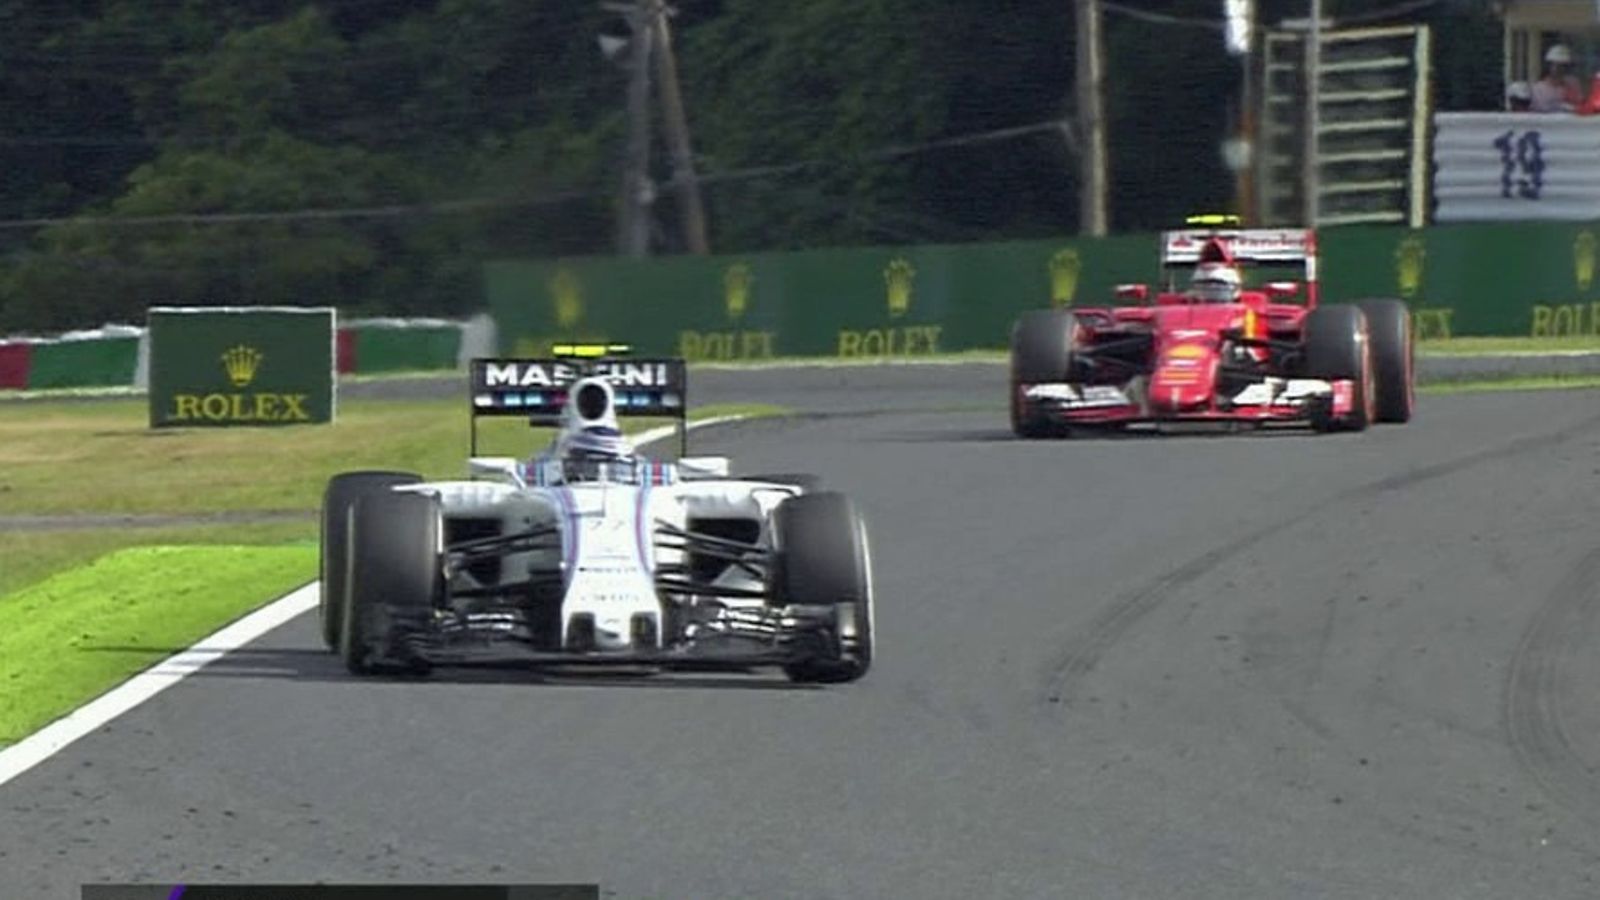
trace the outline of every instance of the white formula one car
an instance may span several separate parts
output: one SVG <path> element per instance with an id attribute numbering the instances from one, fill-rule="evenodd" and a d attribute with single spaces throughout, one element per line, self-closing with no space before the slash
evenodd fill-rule
<path id="1" fill-rule="evenodd" d="M 471 480 L 428 482 L 411 473 L 366 471 L 338 474 L 327 484 L 322 509 L 321 618 L 325 640 L 353 673 L 426 672 L 435 666 L 520 661 L 536 665 L 641 664 L 666 670 L 743 670 L 776 665 L 796 682 L 849 682 L 867 673 L 873 654 L 873 589 L 867 530 L 852 500 L 842 493 L 810 490 L 810 476 L 730 477 L 726 457 L 683 457 L 686 373 L 682 359 L 551 358 L 473 361 Z M 552 445 L 530 460 L 476 456 L 479 416 L 523 416 L 536 425 L 559 425 Z M 617 417 L 631 415 L 676 417 L 681 457 L 672 463 L 636 456 L 618 428 Z"/>

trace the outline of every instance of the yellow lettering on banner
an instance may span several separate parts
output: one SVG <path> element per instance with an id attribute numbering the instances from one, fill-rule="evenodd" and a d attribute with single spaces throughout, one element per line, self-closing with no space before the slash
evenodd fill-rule
<path id="1" fill-rule="evenodd" d="M 1534 305 L 1533 310 L 1531 337 L 1545 337 L 1550 336 L 1550 325 L 1553 311 L 1551 307 L 1544 305 Z"/>
<path id="2" fill-rule="evenodd" d="M 287 394 L 280 396 L 285 406 L 285 414 L 282 420 L 303 421 L 310 421 L 311 417 L 303 407 L 308 398 L 307 394 Z"/>
<path id="3" fill-rule="evenodd" d="M 202 412 L 205 418 L 217 421 L 227 420 L 231 406 L 228 396 L 220 394 L 213 394 L 203 397 L 201 405 Z"/>
<path id="4" fill-rule="evenodd" d="M 773 332 L 767 331 L 757 331 L 753 332 L 740 332 L 741 343 L 740 358 L 748 359 L 759 358 L 765 359 L 773 357 Z"/>
<path id="5" fill-rule="evenodd" d="M 1420 309 L 1415 311 L 1413 323 L 1415 338 L 1419 340 L 1434 339 L 1447 339 L 1451 337 L 1451 327 L 1454 309 Z"/>
<path id="6" fill-rule="evenodd" d="M 718 360 L 763 359 L 772 357 L 775 331 L 763 331 L 694 332 L 686 330 L 679 333 L 678 355 L 687 360 Z"/>
<path id="7" fill-rule="evenodd" d="M 912 356 L 931 355 L 939 352 L 939 340 L 942 334 L 942 327 L 937 325 L 861 330 L 841 330 L 838 334 L 838 357 Z"/>
<path id="8" fill-rule="evenodd" d="M 1551 338 L 1600 334 L 1600 303 L 1591 302 L 1586 304 L 1534 305 L 1532 312 L 1531 336 L 1537 338 Z"/>
<path id="9" fill-rule="evenodd" d="M 171 420 L 181 422 L 202 419 L 219 422 L 269 422 L 312 421 L 306 409 L 309 394 L 279 394 L 267 393 L 245 394 L 234 393 L 201 395 L 182 394 L 176 395 Z"/>

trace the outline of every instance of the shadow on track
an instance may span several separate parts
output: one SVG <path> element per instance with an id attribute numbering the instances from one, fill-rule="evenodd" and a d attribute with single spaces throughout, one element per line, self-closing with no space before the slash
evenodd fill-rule
<path id="1" fill-rule="evenodd" d="M 426 676 L 351 675 L 337 656 L 327 651 L 304 648 L 244 648 L 233 650 L 193 673 L 194 678 L 234 678 L 345 683 L 447 685 L 464 684 L 523 685 L 542 687 L 589 687 L 795 691 L 823 690 L 822 686 L 789 682 L 782 675 L 754 674 L 755 670 L 729 670 L 715 673 L 659 672 L 640 667 L 538 667 L 516 662 L 496 662 L 465 666 L 442 666 Z M 152 665 L 190 648 L 106 645 L 79 648 L 84 652 L 134 654 L 151 657 Z"/>
<path id="2" fill-rule="evenodd" d="M 1322 435 L 1302 428 L 1258 428 L 1233 430 L 1213 427 L 1194 429 L 1181 426 L 1173 431 L 1150 428 L 1129 428 L 1119 429 L 1093 428 L 1075 429 L 1070 434 L 1033 438 L 1019 438 L 1006 428 L 978 429 L 924 429 L 893 432 L 867 438 L 868 442 L 887 443 L 957 443 L 1012 444 L 1017 445 L 1095 443 L 1122 441 L 1168 441 L 1181 443 L 1188 440 L 1245 439 L 1327 439 L 1342 436 L 1337 434 Z M 1350 432 L 1350 436 L 1359 436 L 1359 432 Z"/>

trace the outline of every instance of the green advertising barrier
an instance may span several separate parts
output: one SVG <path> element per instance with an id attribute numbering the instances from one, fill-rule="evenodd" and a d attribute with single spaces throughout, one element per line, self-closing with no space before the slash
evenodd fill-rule
<path id="1" fill-rule="evenodd" d="M 129 385 L 133 383 L 137 364 L 139 339 L 130 337 L 59 341 L 36 344 L 32 349 L 27 385 L 29 390 Z"/>
<path id="2" fill-rule="evenodd" d="M 362 327 L 354 329 L 356 371 L 362 374 L 401 371 L 451 370 L 457 368 L 461 334 L 460 327 Z"/>
<path id="3" fill-rule="evenodd" d="M 677 354 L 693 360 L 745 360 L 782 356 L 891 357 L 1005 348 L 1011 324 L 1022 310 L 1052 305 L 1111 304 L 1114 285 L 1157 278 L 1160 236 L 1153 233 L 1102 238 L 953 245 L 837 249 L 780 253 L 636 260 L 605 257 L 489 263 L 485 269 L 487 295 L 504 353 L 536 354 L 564 341 L 625 341 L 644 353 Z M 1318 273 L 1325 302 L 1396 296 L 1410 304 L 1419 337 L 1508 336 L 1552 337 L 1600 333 L 1600 287 L 1595 278 L 1600 225 L 1540 222 L 1452 225 L 1419 230 L 1382 226 L 1348 226 L 1321 230 Z"/>
<path id="4" fill-rule="evenodd" d="M 287 307 L 157 307 L 149 309 L 150 369 L 150 427 L 174 427 L 305 424 L 331 422 L 335 413 L 335 311 L 331 308 Z"/>
<path id="5" fill-rule="evenodd" d="M 1155 274 L 1154 246 L 1149 238 L 1133 236 L 1089 241 L 1036 241 L 986 245 L 857 248 L 715 257 L 673 257 L 647 260 L 599 259 L 490 262 L 485 272 L 489 303 L 498 324 L 502 353 L 544 353 L 553 342 L 606 340 L 630 342 L 642 353 L 680 354 L 692 360 L 743 360 L 785 356 L 887 357 L 923 355 L 1005 345 L 1011 320 L 1024 309 L 1109 294 L 1115 282 L 1131 271 L 1147 278 Z"/>
<path id="6" fill-rule="evenodd" d="M 1445 225 L 1416 230 L 1393 227 L 1370 227 L 1329 230 L 1323 238 L 1325 283 L 1330 297 L 1394 296 L 1406 300 L 1414 312 L 1419 338 L 1494 336 L 1546 338 L 1600 334 L 1600 285 L 1596 281 L 1597 250 L 1600 246 L 1600 223 L 1525 222 Z"/>

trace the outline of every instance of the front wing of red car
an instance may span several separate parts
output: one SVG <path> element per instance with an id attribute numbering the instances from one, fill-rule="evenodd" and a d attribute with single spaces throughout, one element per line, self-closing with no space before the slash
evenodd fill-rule
<path id="1" fill-rule="evenodd" d="M 1062 424 L 1120 424 L 1146 422 L 1197 421 L 1308 421 L 1318 414 L 1338 421 L 1355 413 L 1355 382 L 1348 379 L 1332 380 L 1268 377 L 1248 384 L 1230 394 L 1214 393 L 1201 402 L 1186 402 L 1178 396 L 1164 397 L 1150 392 L 1148 378 L 1141 376 L 1121 385 L 1086 385 L 1063 382 L 1016 385 L 1021 403 L 1036 416 Z"/>

